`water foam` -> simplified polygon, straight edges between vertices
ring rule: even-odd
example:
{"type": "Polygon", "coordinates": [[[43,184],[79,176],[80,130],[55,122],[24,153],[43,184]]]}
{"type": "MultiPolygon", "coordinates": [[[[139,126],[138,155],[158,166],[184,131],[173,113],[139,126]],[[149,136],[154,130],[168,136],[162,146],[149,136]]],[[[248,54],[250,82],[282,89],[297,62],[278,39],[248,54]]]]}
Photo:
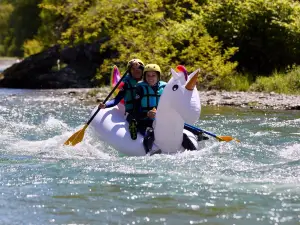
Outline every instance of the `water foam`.
{"type": "Polygon", "coordinates": [[[294,143],[296,144],[289,145],[280,151],[279,154],[281,157],[292,160],[300,160],[300,144],[298,143],[294,143]]]}
{"type": "Polygon", "coordinates": [[[85,140],[75,146],[64,146],[64,142],[68,139],[68,136],[73,135],[69,132],[65,132],[64,134],[55,136],[45,140],[33,141],[28,140],[16,139],[6,146],[7,151],[11,153],[19,154],[23,154],[45,158],[60,159],[108,159],[113,157],[104,151],[108,148],[103,143],[97,142],[96,143],[87,135],[85,136],[85,140]]]}

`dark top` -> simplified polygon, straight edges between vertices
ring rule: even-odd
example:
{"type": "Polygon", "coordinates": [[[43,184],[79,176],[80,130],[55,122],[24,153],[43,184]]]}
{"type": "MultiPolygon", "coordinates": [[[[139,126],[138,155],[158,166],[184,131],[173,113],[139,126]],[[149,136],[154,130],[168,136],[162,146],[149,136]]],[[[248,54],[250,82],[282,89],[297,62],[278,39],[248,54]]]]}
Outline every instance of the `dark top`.
{"type": "Polygon", "coordinates": [[[125,96],[127,85],[125,82],[122,88],[118,93],[115,98],[110,100],[105,103],[106,107],[109,108],[114,106],[118,104],[125,96]]]}

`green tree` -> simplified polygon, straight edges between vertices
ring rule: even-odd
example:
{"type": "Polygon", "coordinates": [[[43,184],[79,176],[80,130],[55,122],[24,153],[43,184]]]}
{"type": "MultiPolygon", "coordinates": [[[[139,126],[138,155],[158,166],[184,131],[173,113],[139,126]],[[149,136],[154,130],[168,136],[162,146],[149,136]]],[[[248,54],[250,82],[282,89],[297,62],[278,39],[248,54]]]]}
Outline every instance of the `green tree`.
{"type": "Polygon", "coordinates": [[[167,76],[170,68],[180,63],[184,64],[192,70],[198,67],[203,67],[209,76],[205,76],[206,84],[212,84],[219,86],[221,77],[229,76],[234,73],[235,64],[228,61],[237,50],[234,48],[223,51],[222,45],[209,35],[202,23],[200,14],[202,5],[207,1],[199,2],[191,0],[186,0],[174,3],[173,1],[151,0],[145,1],[139,0],[135,1],[127,0],[110,0],[86,1],[74,0],[59,4],[43,4],[42,7],[46,9],[51,10],[56,14],[62,16],[68,23],[68,27],[62,31],[60,43],[67,45],[93,41],[105,37],[109,38],[101,47],[100,52],[108,52],[111,57],[106,59],[100,69],[101,74],[109,72],[112,65],[117,63],[121,67],[125,68],[126,63],[130,58],[137,57],[142,59],[148,63],[159,63],[167,76]],[[215,80],[214,84],[211,80],[215,80]]]}
{"type": "Polygon", "coordinates": [[[9,25],[9,19],[11,14],[13,10],[13,6],[11,4],[3,3],[1,4],[0,5],[0,56],[6,56],[7,54],[7,49],[5,45],[4,44],[6,39],[8,35],[9,25]]]}
{"type": "Polygon", "coordinates": [[[244,68],[254,74],[269,74],[276,69],[281,70],[295,63],[300,64],[300,50],[299,46],[300,40],[300,25],[299,21],[300,13],[300,5],[298,1],[286,0],[223,0],[221,1],[212,1],[203,9],[203,16],[205,25],[212,36],[217,36],[219,40],[223,42],[225,47],[238,47],[239,51],[233,58],[239,62],[240,69],[244,68]]]}
{"type": "Polygon", "coordinates": [[[40,50],[43,46],[47,47],[58,42],[63,46],[91,42],[101,39],[106,40],[98,51],[107,53],[107,57],[99,69],[102,74],[110,74],[110,67],[115,64],[124,69],[129,58],[137,57],[142,59],[147,63],[158,63],[162,68],[167,79],[170,67],[174,67],[178,64],[183,64],[190,70],[200,67],[205,71],[205,75],[201,78],[203,86],[212,85],[216,87],[222,87],[222,81],[233,74],[237,63],[229,61],[236,52],[237,48],[224,48],[222,43],[208,33],[203,21],[203,7],[209,1],[184,0],[180,1],[162,0],[71,0],[16,0],[10,1],[15,8],[10,19],[8,52],[17,55],[23,53],[20,46],[24,46],[27,55],[40,50]],[[29,16],[22,21],[25,13],[29,16]],[[34,22],[29,25],[29,19],[34,22]],[[24,29],[19,29],[22,25],[24,29]]]}
{"type": "Polygon", "coordinates": [[[10,14],[8,22],[8,28],[6,32],[6,37],[2,44],[5,46],[5,53],[10,56],[16,56],[23,57],[23,45],[24,41],[28,39],[32,39],[37,32],[37,30],[40,25],[40,18],[39,16],[40,10],[38,6],[41,0],[6,0],[5,2],[10,4],[13,6],[13,10],[10,14]]]}
{"type": "Polygon", "coordinates": [[[41,20],[41,23],[38,29],[37,36],[36,34],[35,39],[37,39],[37,41],[42,42],[44,47],[49,47],[55,44],[59,41],[61,37],[61,33],[68,27],[68,18],[61,15],[60,14],[60,13],[55,10],[53,10],[53,6],[56,5],[63,5],[65,1],[63,0],[42,0],[42,1],[38,6],[41,10],[39,15],[41,20]]]}

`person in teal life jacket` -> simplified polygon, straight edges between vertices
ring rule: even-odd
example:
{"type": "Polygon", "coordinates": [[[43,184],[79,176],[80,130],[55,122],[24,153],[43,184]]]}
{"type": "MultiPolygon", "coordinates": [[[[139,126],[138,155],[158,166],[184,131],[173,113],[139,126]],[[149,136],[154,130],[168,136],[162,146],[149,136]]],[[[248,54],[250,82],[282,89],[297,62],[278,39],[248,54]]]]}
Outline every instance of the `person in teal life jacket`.
{"type": "Polygon", "coordinates": [[[142,78],[144,67],[144,63],[139,59],[133,59],[128,62],[127,67],[128,73],[125,77],[120,85],[122,87],[118,93],[115,98],[110,100],[105,103],[106,104],[102,103],[99,104],[99,108],[107,108],[112,107],[116,105],[124,98],[125,108],[125,117],[129,124],[129,128],[131,137],[134,141],[137,137],[137,123],[133,116],[134,104],[135,106],[136,85],[137,83],[142,80],[142,78]]]}
{"type": "MultiPolygon", "coordinates": [[[[159,151],[150,153],[151,151],[155,137],[154,138],[153,123],[156,113],[156,109],[158,105],[160,97],[167,83],[160,80],[161,75],[161,71],[160,67],[156,64],[149,64],[145,66],[143,74],[143,82],[139,82],[136,87],[136,100],[135,104],[134,115],[137,120],[138,124],[138,130],[144,137],[143,143],[146,153],[154,154],[159,153],[159,151]]],[[[198,136],[198,141],[203,140],[207,140],[208,138],[198,131],[188,125],[185,125],[184,128],[188,130],[197,136],[198,136]]],[[[194,150],[196,149],[192,142],[188,139],[187,135],[183,135],[183,141],[182,146],[187,149],[194,150]]]]}
{"type": "Polygon", "coordinates": [[[152,125],[155,118],[156,113],[156,109],[158,105],[160,97],[166,84],[166,82],[160,80],[161,75],[161,71],[160,67],[156,64],[147,64],[144,69],[143,76],[143,82],[139,82],[136,87],[136,100],[135,104],[134,115],[137,121],[137,129],[143,136],[144,134],[144,139],[143,144],[147,154],[151,149],[154,141],[154,134],[152,125]]]}

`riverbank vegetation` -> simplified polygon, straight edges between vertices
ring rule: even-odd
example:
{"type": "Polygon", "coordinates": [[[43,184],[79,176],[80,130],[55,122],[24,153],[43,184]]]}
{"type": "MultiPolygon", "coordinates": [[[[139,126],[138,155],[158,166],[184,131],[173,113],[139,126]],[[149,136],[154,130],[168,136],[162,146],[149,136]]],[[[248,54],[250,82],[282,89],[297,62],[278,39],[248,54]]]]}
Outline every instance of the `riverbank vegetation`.
{"type": "Polygon", "coordinates": [[[127,61],[131,58],[137,57],[148,63],[153,62],[161,65],[166,80],[169,76],[168,69],[182,63],[191,71],[200,67],[202,71],[199,84],[201,88],[246,91],[251,90],[295,94],[300,94],[300,18],[300,1],[286,0],[217,0],[213,1],[205,0],[183,0],[179,1],[169,0],[46,0],[2,0],[0,4],[0,55],[23,57],[39,52],[55,44],[63,46],[69,46],[101,40],[104,42],[99,50],[107,56],[100,68],[97,78],[104,81],[105,76],[109,76],[112,65],[117,64],[124,72],[127,61]]]}

